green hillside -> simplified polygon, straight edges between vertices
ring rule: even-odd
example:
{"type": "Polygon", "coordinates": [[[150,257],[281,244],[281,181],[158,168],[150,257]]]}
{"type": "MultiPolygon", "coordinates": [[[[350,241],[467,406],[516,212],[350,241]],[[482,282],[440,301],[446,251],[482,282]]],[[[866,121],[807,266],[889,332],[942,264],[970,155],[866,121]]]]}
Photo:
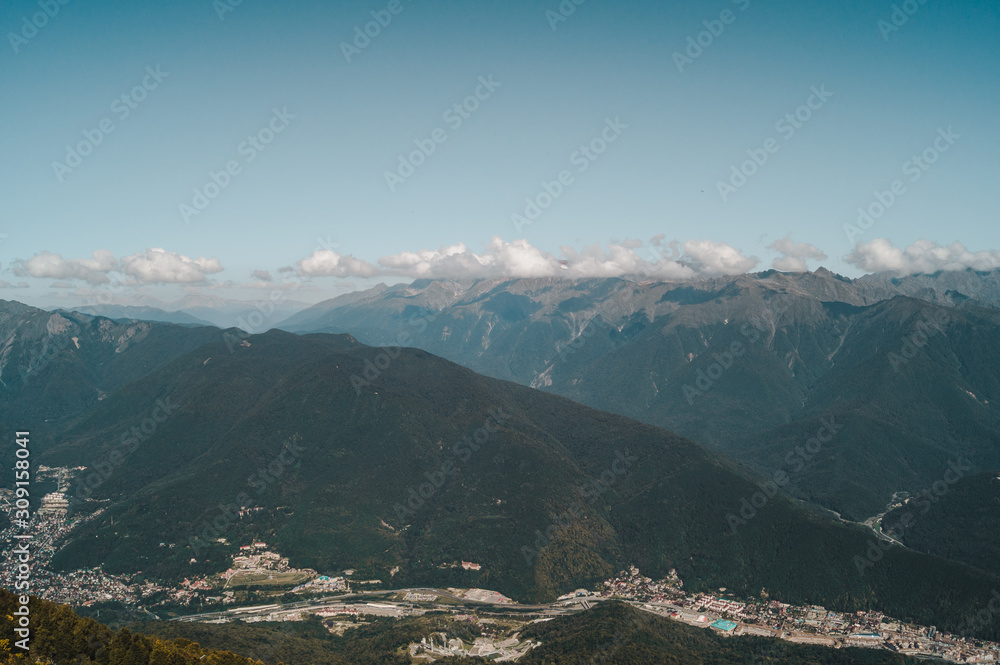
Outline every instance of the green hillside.
{"type": "Polygon", "coordinates": [[[995,574],[1000,574],[1000,472],[988,472],[964,478],[953,484],[947,482],[955,477],[954,473],[942,477],[948,479],[909,496],[905,504],[889,512],[882,520],[882,530],[897,532],[899,541],[916,550],[964,562],[995,574]]]}
{"type": "Polygon", "coordinates": [[[494,589],[520,600],[545,599],[593,583],[632,563],[657,578],[673,567],[693,589],[723,586],[754,595],[762,589],[789,602],[809,602],[846,610],[875,607],[892,615],[944,628],[988,600],[988,589],[1000,580],[949,562],[894,549],[869,568],[858,569],[872,536],[864,530],[812,517],[775,494],[742,525],[730,518],[762,490],[715,455],[668,432],[519,386],[484,377],[418,350],[387,351],[365,347],[347,336],[268,334],[253,337],[231,355],[223,342],[206,345],[109,397],[45,459],[46,463],[77,464],[114,449],[118,433],[142,419],[158,400],[169,399],[181,405],[92,495],[115,502],[102,517],[85,526],[54,561],[65,569],[101,565],[110,572],[137,571],[173,579],[226,568],[237,543],[263,538],[298,566],[330,574],[350,567],[383,580],[398,565],[393,586],[475,586],[494,589]],[[461,560],[479,562],[480,572],[440,566],[461,560]],[[237,518],[240,508],[260,509],[237,518]]]}
{"type": "Polygon", "coordinates": [[[29,633],[25,638],[15,631],[15,613],[22,608],[16,595],[0,589],[0,661],[8,665],[20,664],[95,665],[253,665],[260,663],[224,650],[207,650],[186,639],[165,640],[134,633],[125,628],[113,631],[94,620],[78,616],[67,606],[32,598],[28,603],[29,633]]]}

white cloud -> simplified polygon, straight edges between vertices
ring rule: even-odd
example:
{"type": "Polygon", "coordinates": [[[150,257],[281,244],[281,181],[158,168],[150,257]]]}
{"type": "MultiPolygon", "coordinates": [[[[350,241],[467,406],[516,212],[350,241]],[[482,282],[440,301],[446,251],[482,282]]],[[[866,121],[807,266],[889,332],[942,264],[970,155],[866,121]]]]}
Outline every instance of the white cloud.
{"type": "Polygon", "coordinates": [[[969,268],[977,270],[991,270],[1000,268],[1000,251],[990,250],[971,252],[958,242],[948,246],[940,246],[928,240],[922,239],[903,249],[896,248],[888,239],[880,238],[867,243],[859,243],[845,261],[868,273],[874,272],[889,271],[905,274],[932,273],[940,271],[963,270],[969,268]]]}
{"type": "Polygon", "coordinates": [[[18,259],[13,262],[13,271],[19,276],[29,276],[39,278],[52,278],[62,280],[73,279],[85,281],[91,284],[104,284],[109,282],[107,274],[118,267],[118,263],[112,252],[105,250],[97,250],[92,253],[92,259],[64,259],[61,255],[44,251],[27,260],[18,259]]]}
{"type": "Polygon", "coordinates": [[[777,251],[783,255],[775,259],[772,267],[780,271],[793,272],[804,272],[808,270],[806,259],[824,260],[828,258],[826,254],[815,246],[808,243],[798,243],[791,240],[791,236],[787,235],[767,247],[777,251]]]}
{"type": "Polygon", "coordinates": [[[542,277],[556,274],[559,268],[552,259],[522,239],[509,243],[495,236],[482,254],[473,253],[462,243],[433,250],[422,250],[415,252],[404,252],[396,255],[380,258],[378,262],[383,268],[383,274],[387,274],[417,278],[480,278],[514,276],[521,277],[542,277]]]}
{"type": "Polygon", "coordinates": [[[258,270],[252,270],[251,277],[263,282],[269,282],[273,281],[270,273],[266,270],[258,270]]]}
{"type": "Polygon", "coordinates": [[[0,288],[6,289],[8,288],[12,289],[29,288],[29,285],[25,282],[22,281],[16,284],[10,283],[0,279],[0,288]]]}
{"type": "Polygon", "coordinates": [[[119,283],[126,285],[165,283],[196,283],[206,281],[208,274],[220,273],[223,269],[218,259],[201,257],[194,259],[160,248],[155,248],[118,259],[108,250],[94,250],[91,259],[65,259],[59,254],[44,251],[27,260],[21,259],[15,260],[12,265],[15,275],[39,278],[52,278],[64,282],[72,280],[83,281],[92,285],[101,285],[111,283],[110,273],[117,272],[130,276],[132,280],[122,281],[119,274],[119,283]]]}
{"type": "Polygon", "coordinates": [[[378,269],[368,262],[349,256],[344,256],[328,249],[317,250],[311,255],[297,263],[298,272],[303,275],[312,277],[333,276],[339,277],[356,276],[368,277],[378,274],[378,269]]]}
{"type": "Polygon", "coordinates": [[[199,257],[195,259],[160,248],[152,248],[143,253],[122,257],[120,271],[135,278],[137,282],[146,284],[159,283],[194,283],[207,281],[207,275],[221,272],[223,269],[218,259],[199,257]]]}
{"type": "Polygon", "coordinates": [[[699,261],[679,249],[678,243],[671,243],[671,256],[663,256],[656,238],[650,245],[643,253],[651,258],[645,260],[637,251],[644,247],[643,243],[632,240],[611,244],[606,251],[596,244],[585,248],[579,254],[571,247],[560,247],[562,253],[566,258],[566,269],[562,276],[573,278],[612,277],[643,274],[651,278],[664,279],[688,279],[696,277],[700,274],[691,264],[699,261]]]}
{"type": "Polygon", "coordinates": [[[377,266],[349,257],[343,257],[328,250],[318,251],[297,264],[300,274],[311,276],[368,277],[379,275],[413,278],[452,279],[558,277],[570,278],[611,277],[642,274],[661,279],[686,279],[699,276],[712,277],[727,274],[740,274],[751,270],[758,262],[755,257],[746,257],[738,250],[726,244],[707,241],[689,241],[682,246],[671,242],[672,254],[665,258],[657,248],[662,244],[662,237],[654,238],[649,248],[637,241],[610,244],[606,250],[599,245],[589,246],[580,251],[566,247],[561,248],[562,258],[558,258],[533,246],[524,239],[509,242],[495,236],[481,253],[473,252],[461,243],[430,250],[409,251],[380,258],[377,266]]]}
{"type": "Polygon", "coordinates": [[[692,267],[700,274],[706,276],[717,276],[748,273],[757,265],[758,261],[757,257],[746,257],[738,250],[722,242],[688,240],[684,245],[684,255],[692,263],[692,267]]]}

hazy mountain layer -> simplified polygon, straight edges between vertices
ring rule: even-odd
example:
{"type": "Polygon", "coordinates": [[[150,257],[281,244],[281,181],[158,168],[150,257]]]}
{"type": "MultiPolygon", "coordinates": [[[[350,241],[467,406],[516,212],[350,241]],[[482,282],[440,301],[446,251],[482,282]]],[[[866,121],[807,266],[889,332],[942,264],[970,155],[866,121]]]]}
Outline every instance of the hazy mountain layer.
{"type": "Polygon", "coordinates": [[[384,287],[323,303],[290,318],[283,327],[293,331],[349,332],[368,344],[416,346],[494,377],[512,380],[675,431],[710,446],[769,475],[780,470],[796,472],[789,487],[795,494],[857,519],[880,512],[896,490],[918,491],[937,480],[952,461],[963,455],[978,468],[1000,468],[1000,418],[995,406],[1000,396],[1000,320],[996,308],[998,273],[963,272],[893,279],[880,274],[853,281],[821,269],[814,273],[789,274],[775,272],[685,283],[639,283],[618,279],[571,281],[548,279],[460,283],[439,281],[384,287]],[[829,415],[844,427],[835,439],[804,457],[795,452],[813,436],[816,418],[829,415]]]}

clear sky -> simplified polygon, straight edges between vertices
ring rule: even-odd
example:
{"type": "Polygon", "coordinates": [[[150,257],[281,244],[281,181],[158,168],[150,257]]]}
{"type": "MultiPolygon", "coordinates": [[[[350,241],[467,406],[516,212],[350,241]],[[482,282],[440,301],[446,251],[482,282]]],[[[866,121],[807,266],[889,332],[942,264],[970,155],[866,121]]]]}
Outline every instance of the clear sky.
{"type": "Polygon", "coordinates": [[[126,283],[121,294],[146,293],[169,299],[191,291],[249,299],[271,284],[311,278],[298,299],[315,301],[376,282],[427,276],[460,277],[487,274],[546,274],[552,261],[569,258],[570,274],[615,274],[638,260],[658,262],[662,275],[705,274],[822,265],[852,277],[877,269],[1000,265],[996,215],[1000,108],[1000,9],[995,1],[876,1],[724,0],[693,2],[362,0],[339,2],[33,0],[8,0],[0,11],[0,77],[3,93],[0,230],[0,298],[40,303],[77,299],[109,278],[126,283]],[[878,214],[859,225],[859,207],[878,214]]]}

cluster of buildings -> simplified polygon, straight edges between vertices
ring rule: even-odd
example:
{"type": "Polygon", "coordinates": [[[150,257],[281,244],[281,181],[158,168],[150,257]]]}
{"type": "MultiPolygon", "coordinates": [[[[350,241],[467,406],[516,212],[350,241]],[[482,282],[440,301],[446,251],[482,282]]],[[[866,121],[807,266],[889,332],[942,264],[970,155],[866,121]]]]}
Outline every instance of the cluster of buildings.
{"type": "Polygon", "coordinates": [[[634,566],[630,566],[628,570],[620,572],[617,577],[607,580],[603,584],[602,596],[625,598],[632,600],[666,601],[684,598],[683,583],[674,569],[670,570],[667,577],[659,581],[655,581],[648,577],[641,575],[639,570],[634,566]]]}
{"type": "Polygon", "coordinates": [[[150,581],[134,584],[128,577],[110,575],[98,568],[77,570],[64,574],[51,573],[47,576],[43,586],[38,587],[32,592],[37,596],[57,603],[88,607],[96,603],[116,601],[128,605],[136,606],[157,593],[168,591],[169,588],[150,581]]]}
{"type": "MultiPolygon", "coordinates": [[[[98,516],[102,510],[78,520],[66,521],[64,511],[38,511],[31,519],[26,529],[13,525],[0,533],[0,542],[13,544],[15,534],[30,534],[32,538],[25,540],[29,553],[29,593],[50,601],[78,606],[89,606],[95,603],[113,601],[135,605],[168,588],[152,582],[133,583],[131,576],[117,576],[108,574],[99,568],[83,569],[65,573],[53,572],[50,568],[51,561],[66,535],[75,527],[98,516]]],[[[20,562],[15,554],[13,547],[7,546],[0,557],[0,586],[14,590],[20,562]]]]}
{"type": "Polygon", "coordinates": [[[169,589],[168,594],[169,600],[180,605],[188,605],[197,600],[201,600],[207,602],[222,602],[226,604],[234,602],[234,595],[230,592],[225,592],[225,595],[221,597],[206,597],[206,593],[213,589],[212,585],[204,578],[196,578],[193,580],[186,578],[175,588],[169,589]]]}
{"type": "MultiPolygon", "coordinates": [[[[6,544],[15,543],[15,535],[31,534],[27,541],[30,554],[29,567],[29,593],[51,601],[76,606],[90,606],[96,603],[115,601],[130,605],[169,603],[188,605],[197,602],[220,602],[226,605],[235,602],[234,594],[228,591],[216,596],[209,595],[216,586],[209,577],[186,579],[177,586],[167,586],[148,581],[139,582],[136,575],[119,576],[106,573],[101,568],[83,569],[65,573],[51,571],[51,560],[74,529],[101,516],[106,509],[101,508],[85,516],[67,519],[68,502],[66,492],[73,477],[84,468],[42,467],[38,471],[36,481],[54,480],[58,491],[44,495],[41,506],[31,517],[26,527],[13,524],[0,533],[0,541],[6,544]]],[[[233,566],[220,576],[227,581],[235,574],[273,573],[300,574],[315,578],[315,571],[291,569],[288,559],[268,550],[266,542],[255,542],[240,548],[240,554],[234,556],[233,566]]],[[[6,546],[0,556],[0,587],[16,589],[18,564],[12,547],[6,546]]],[[[314,591],[339,591],[347,587],[342,579],[319,578],[314,591]]],[[[0,493],[0,508],[13,508],[14,492],[4,488],[0,493]]],[[[161,547],[174,548],[174,544],[160,543],[161,547]]]]}
{"type": "Polygon", "coordinates": [[[256,542],[251,545],[240,546],[240,554],[233,556],[233,566],[221,575],[223,579],[228,579],[239,572],[262,572],[266,571],[281,572],[292,572],[289,563],[289,559],[267,549],[267,544],[263,542],[256,542]]]}
{"type": "Polygon", "coordinates": [[[36,513],[41,516],[64,517],[67,515],[69,503],[64,492],[52,492],[43,496],[41,505],[36,513]]]}
{"type": "Polygon", "coordinates": [[[291,591],[294,593],[317,593],[346,592],[350,591],[348,581],[343,577],[333,577],[321,575],[305,583],[295,587],[291,591]]]}
{"type": "Polygon", "coordinates": [[[52,481],[56,483],[58,493],[65,493],[69,491],[72,480],[79,474],[88,468],[84,466],[70,467],[49,467],[45,465],[40,465],[37,469],[35,476],[35,481],[52,481]]]}
{"type": "Polygon", "coordinates": [[[641,575],[634,566],[612,579],[604,582],[603,596],[623,599],[644,610],[730,635],[750,634],[777,638],[798,643],[822,645],[835,648],[850,647],[880,648],[912,656],[935,658],[961,663],[994,663],[1000,660],[1000,644],[971,639],[939,632],[935,628],[907,624],[874,611],[843,613],[829,611],[820,606],[797,606],[763,598],[755,600],[737,600],[730,595],[686,594],[674,570],[666,579],[655,581],[641,575]]]}
{"type": "Polygon", "coordinates": [[[435,656],[444,657],[479,657],[501,662],[518,660],[539,644],[530,640],[522,641],[517,634],[502,640],[486,637],[478,637],[470,644],[441,632],[435,632],[426,637],[422,638],[420,643],[409,644],[410,657],[420,657],[431,658],[435,656]]]}

